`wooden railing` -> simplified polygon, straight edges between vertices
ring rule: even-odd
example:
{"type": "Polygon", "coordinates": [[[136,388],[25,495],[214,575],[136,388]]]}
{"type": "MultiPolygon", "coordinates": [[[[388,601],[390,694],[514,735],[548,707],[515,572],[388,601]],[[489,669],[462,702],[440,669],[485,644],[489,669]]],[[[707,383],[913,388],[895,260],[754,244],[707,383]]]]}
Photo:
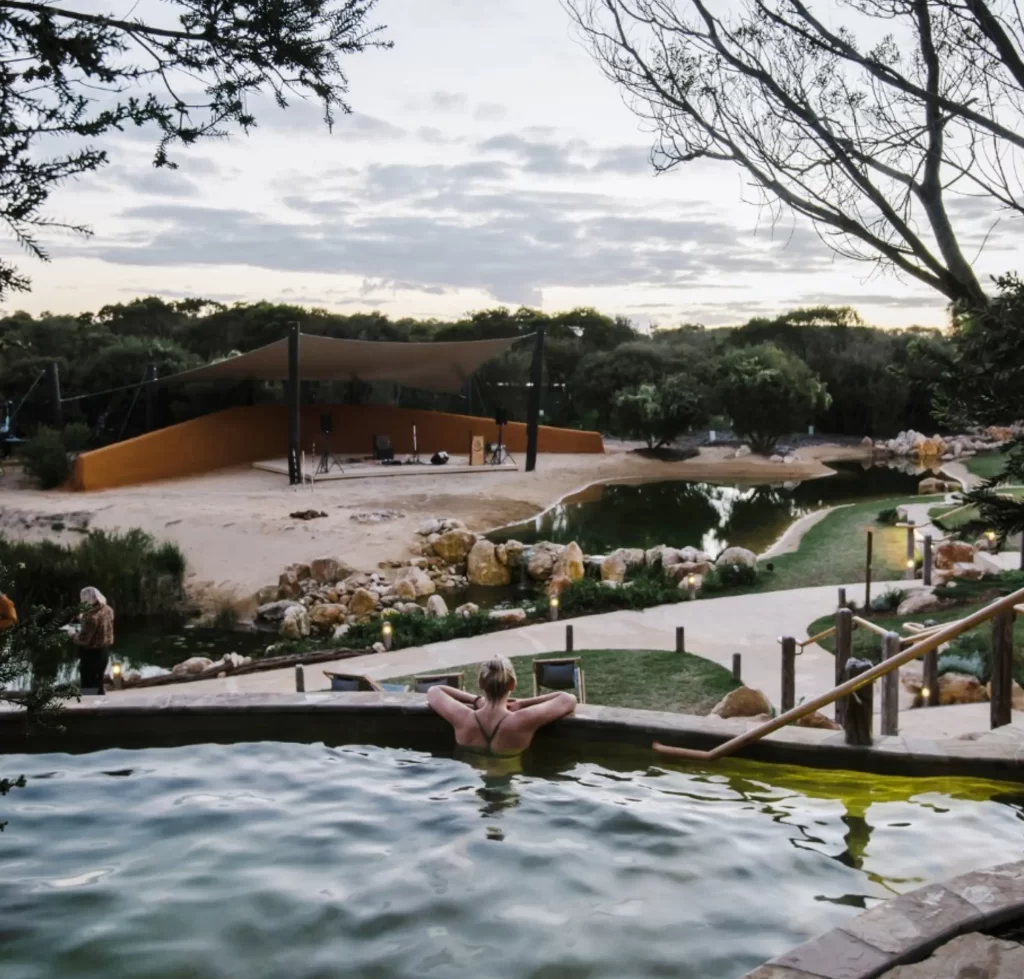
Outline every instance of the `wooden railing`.
{"type": "MultiPolygon", "coordinates": [[[[957,621],[936,627],[923,637],[919,634],[906,649],[899,650],[899,635],[885,632],[887,658],[854,678],[838,684],[831,690],[785,711],[778,716],[708,751],[681,748],[654,742],[653,750],[671,757],[708,762],[729,756],[772,733],[854,693],[877,680],[888,676],[898,682],[898,670],[909,662],[937,650],[939,646],[986,622],[993,621],[991,720],[993,728],[1011,721],[1012,675],[1012,630],[1015,615],[1024,601],[1024,589],[1020,589],[957,621]]],[[[890,697],[890,708],[895,709],[895,701],[890,697]]],[[[871,623],[872,630],[879,631],[879,627],[871,623]]],[[[883,734],[896,732],[886,730],[883,723],[883,734]]]]}

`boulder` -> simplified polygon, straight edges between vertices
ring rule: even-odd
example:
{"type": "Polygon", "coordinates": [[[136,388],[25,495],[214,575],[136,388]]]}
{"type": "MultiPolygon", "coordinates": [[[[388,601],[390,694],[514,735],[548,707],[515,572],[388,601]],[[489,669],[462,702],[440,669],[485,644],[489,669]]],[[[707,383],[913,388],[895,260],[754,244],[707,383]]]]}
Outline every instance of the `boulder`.
{"type": "Polygon", "coordinates": [[[959,579],[976,580],[983,578],[986,575],[984,569],[973,563],[956,563],[951,570],[952,577],[959,579]]]}
{"type": "Polygon", "coordinates": [[[512,609],[495,609],[490,612],[489,617],[505,625],[515,626],[524,624],[527,620],[527,614],[525,610],[520,608],[512,609]]]}
{"type": "Polygon", "coordinates": [[[524,544],[516,540],[509,540],[504,543],[506,558],[506,562],[509,567],[516,568],[520,566],[524,549],[524,544]]]}
{"type": "Polygon", "coordinates": [[[492,542],[482,539],[478,539],[467,556],[467,572],[470,583],[475,585],[490,586],[503,586],[510,583],[511,577],[508,567],[498,562],[495,552],[495,546],[492,542]]]}
{"type": "Polygon", "coordinates": [[[750,446],[746,444],[742,444],[736,449],[734,458],[741,458],[751,454],[752,451],[750,446]]]}
{"type": "Polygon", "coordinates": [[[830,718],[819,712],[815,712],[807,715],[795,722],[795,726],[812,728],[836,730],[840,729],[840,725],[830,718]]]}
{"type": "Polygon", "coordinates": [[[534,581],[546,581],[554,571],[554,557],[548,550],[535,548],[529,556],[527,564],[527,572],[534,581]]]}
{"type": "Polygon", "coordinates": [[[627,565],[624,557],[620,551],[615,551],[603,559],[601,563],[601,580],[604,582],[619,583],[624,580],[627,568],[627,565]]]}
{"type": "Polygon", "coordinates": [[[757,555],[749,549],[734,546],[725,549],[718,557],[715,563],[719,565],[743,565],[756,568],[757,564],[757,555]]]}
{"type": "Polygon", "coordinates": [[[345,578],[355,570],[344,563],[333,558],[319,558],[312,561],[309,565],[312,579],[320,583],[332,583],[345,578]]]}
{"type": "Polygon", "coordinates": [[[258,606],[262,606],[276,602],[279,598],[279,585],[269,585],[261,588],[256,592],[255,599],[258,606]]]}
{"type": "Polygon", "coordinates": [[[702,562],[683,562],[671,565],[665,569],[666,575],[675,580],[680,580],[684,579],[691,574],[702,576],[708,573],[711,569],[712,565],[710,561],[702,562]]]}
{"type": "Polygon", "coordinates": [[[920,481],[918,485],[918,495],[931,495],[943,493],[947,492],[947,482],[933,477],[928,477],[920,481]]]}
{"type": "Polygon", "coordinates": [[[969,543],[958,541],[948,541],[939,545],[935,551],[935,569],[950,569],[955,565],[961,563],[973,563],[976,549],[969,543]]]}
{"type": "Polygon", "coordinates": [[[733,717],[749,717],[759,715],[770,715],[772,709],[769,701],[762,691],[744,686],[731,691],[712,709],[711,714],[725,719],[733,717]]]}
{"type": "Polygon", "coordinates": [[[448,608],[443,596],[436,594],[432,594],[428,599],[426,605],[426,616],[436,618],[443,617],[448,614],[448,608]]]}
{"type": "Polygon", "coordinates": [[[346,614],[346,608],[339,604],[325,603],[312,606],[308,612],[309,620],[312,627],[324,632],[331,632],[337,624],[343,620],[346,614]]]}
{"type": "Polygon", "coordinates": [[[461,617],[467,618],[477,614],[479,611],[479,606],[474,603],[465,603],[455,608],[455,614],[461,617]]]}
{"type": "MultiPolygon", "coordinates": [[[[396,574],[395,582],[392,586],[392,591],[398,582],[409,582],[413,587],[415,593],[411,597],[421,597],[433,594],[436,590],[435,584],[428,574],[421,568],[410,566],[402,569],[396,574]]],[[[405,589],[403,597],[408,594],[409,590],[405,589]]]]}
{"type": "Polygon", "coordinates": [[[576,542],[572,542],[567,545],[559,556],[554,566],[554,576],[567,578],[570,582],[579,581],[584,577],[585,572],[583,552],[576,542]]]}
{"type": "Polygon", "coordinates": [[[555,574],[548,580],[545,590],[548,597],[559,596],[572,585],[572,580],[567,575],[561,574],[555,574]]]}
{"type": "Polygon", "coordinates": [[[347,593],[352,594],[357,590],[370,584],[370,576],[367,574],[356,572],[344,578],[339,587],[347,593]]]}
{"type": "Polygon", "coordinates": [[[309,636],[311,627],[309,615],[304,607],[297,605],[288,609],[280,623],[279,633],[283,638],[291,640],[298,640],[309,636]]]}
{"type": "Polygon", "coordinates": [[[989,700],[989,695],[986,689],[976,677],[963,674],[951,673],[944,673],[939,679],[940,705],[961,704],[984,702],[989,700]]]}
{"type": "Polygon", "coordinates": [[[289,608],[294,607],[300,607],[298,602],[291,600],[280,600],[259,606],[257,613],[257,618],[264,621],[271,622],[277,622],[281,621],[289,608]]]}
{"type": "Polygon", "coordinates": [[[495,546],[495,558],[502,566],[507,566],[508,562],[507,550],[503,543],[500,543],[495,546]]]}
{"type": "Polygon", "coordinates": [[[184,661],[173,666],[171,671],[172,675],[193,675],[201,673],[205,670],[213,666],[213,662],[210,658],[196,656],[188,658],[184,661]]]}
{"type": "Polygon", "coordinates": [[[795,464],[800,461],[799,457],[794,453],[787,453],[783,458],[783,462],[786,464],[795,464]]]}
{"type": "Polygon", "coordinates": [[[339,640],[343,639],[351,628],[348,624],[344,623],[335,627],[332,634],[332,638],[335,640],[339,640]]]}
{"type": "Polygon", "coordinates": [[[770,462],[780,464],[784,463],[784,457],[779,454],[773,454],[770,458],[770,462]]]}
{"type": "Polygon", "coordinates": [[[433,544],[433,552],[449,564],[460,564],[464,562],[476,541],[476,535],[463,529],[453,529],[439,536],[433,544]]]}
{"type": "Polygon", "coordinates": [[[299,598],[303,593],[302,582],[307,579],[299,577],[294,568],[288,568],[280,575],[277,592],[277,596],[279,600],[295,599],[299,598]]]}
{"type": "Polygon", "coordinates": [[[906,594],[896,610],[897,616],[905,616],[933,610],[943,607],[943,601],[930,592],[922,590],[916,590],[906,594]]]}
{"type": "Polygon", "coordinates": [[[865,436],[861,441],[861,447],[865,449],[873,451],[874,449],[874,443],[873,439],[869,436],[865,436]]]}
{"type": "Polygon", "coordinates": [[[417,529],[417,534],[426,537],[438,533],[441,527],[441,519],[436,518],[430,518],[420,523],[417,529]]]}
{"type": "Polygon", "coordinates": [[[399,602],[393,607],[393,612],[408,615],[425,615],[425,610],[423,606],[415,602],[399,602]]]}
{"type": "Polygon", "coordinates": [[[397,599],[404,601],[414,601],[417,596],[415,584],[411,580],[405,579],[399,579],[392,586],[391,593],[397,599]]]}
{"type": "Polygon", "coordinates": [[[379,602],[379,598],[376,593],[364,588],[359,588],[353,595],[349,605],[349,613],[357,617],[362,617],[368,615],[378,607],[379,602]]]}
{"type": "Polygon", "coordinates": [[[223,658],[223,662],[226,669],[230,670],[251,664],[253,658],[233,652],[228,652],[223,658]]]}
{"type": "Polygon", "coordinates": [[[707,563],[712,563],[712,558],[705,552],[696,547],[688,546],[678,550],[678,559],[675,563],[694,563],[698,564],[707,563]]]}
{"type": "Polygon", "coordinates": [[[628,568],[643,566],[645,559],[645,551],[641,548],[620,548],[619,551],[622,555],[628,568]]]}

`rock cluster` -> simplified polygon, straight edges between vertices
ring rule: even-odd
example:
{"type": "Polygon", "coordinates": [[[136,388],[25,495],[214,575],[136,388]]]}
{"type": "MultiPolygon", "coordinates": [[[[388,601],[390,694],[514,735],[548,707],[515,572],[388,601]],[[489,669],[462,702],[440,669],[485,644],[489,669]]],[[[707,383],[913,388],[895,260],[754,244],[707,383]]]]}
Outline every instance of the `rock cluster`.
{"type": "Polygon", "coordinates": [[[922,460],[947,461],[970,457],[977,452],[995,449],[1014,437],[1015,430],[1007,427],[992,426],[971,433],[944,437],[936,434],[930,437],[913,430],[902,431],[893,439],[872,442],[867,436],[862,444],[873,449],[875,454],[885,456],[912,457],[922,460]]]}
{"type": "MultiPolygon", "coordinates": [[[[196,675],[216,668],[225,673],[250,664],[252,658],[231,652],[224,655],[220,660],[214,661],[206,657],[195,656],[175,665],[171,671],[172,675],[180,676],[187,675],[196,675]]],[[[125,685],[129,686],[139,678],[139,674],[133,673],[125,676],[124,681],[125,685]]]]}

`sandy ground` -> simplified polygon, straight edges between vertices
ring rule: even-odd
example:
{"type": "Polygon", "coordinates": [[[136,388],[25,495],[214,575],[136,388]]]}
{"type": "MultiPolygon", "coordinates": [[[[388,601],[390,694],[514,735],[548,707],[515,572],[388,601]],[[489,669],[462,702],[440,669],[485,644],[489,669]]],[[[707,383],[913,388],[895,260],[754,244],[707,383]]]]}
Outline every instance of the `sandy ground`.
{"type": "Polygon", "coordinates": [[[318,483],[314,490],[289,488],[282,476],[246,468],[225,470],[198,477],[93,493],[43,492],[27,487],[16,469],[0,478],[0,534],[25,539],[77,540],[74,526],[121,530],[137,527],[181,545],[190,564],[190,583],[198,589],[208,585],[237,589],[241,596],[275,580],[288,563],[330,555],[366,571],[382,561],[405,557],[417,525],[430,516],[458,516],[473,530],[482,531],[533,516],[563,497],[594,482],[670,479],[784,481],[828,475],[827,460],[862,458],[862,450],[824,445],[800,449],[798,463],[782,465],[754,455],[731,460],[733,449],[703,449],[698,457],[681,462],[663,462],[642,458],[616,443],[603,455],[541,455],[535,473],[482,470],[471,474],[434,474],[318,483]],[[353,515],[386,508],[403,515],[377,524],[360,524],[353,515]],[[328,517],[307,521],[292,519],[289,513],[310,508],[325,511],[328,517]]]}

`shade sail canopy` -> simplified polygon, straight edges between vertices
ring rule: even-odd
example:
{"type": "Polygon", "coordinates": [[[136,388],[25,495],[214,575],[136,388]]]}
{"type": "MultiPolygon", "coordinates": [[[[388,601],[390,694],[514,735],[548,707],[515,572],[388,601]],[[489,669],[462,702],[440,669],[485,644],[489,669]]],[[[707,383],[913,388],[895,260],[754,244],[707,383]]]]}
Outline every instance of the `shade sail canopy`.
{"type": "MultiPolygon", "coordinates": [[[[303,334],[300,339],[299,370],[300,379],[314,381],[339,381],[356,380],[399,384],[433,391],[459,392],[476,369],[486,362],[502,354],[523,337],[461,342],[390,342],[343,339],[303,334]]],[[[234,357],[161,379],[161,384],[254,380],[288,380],[288,339],[284,338],[271,344],[234,357]]]]}

